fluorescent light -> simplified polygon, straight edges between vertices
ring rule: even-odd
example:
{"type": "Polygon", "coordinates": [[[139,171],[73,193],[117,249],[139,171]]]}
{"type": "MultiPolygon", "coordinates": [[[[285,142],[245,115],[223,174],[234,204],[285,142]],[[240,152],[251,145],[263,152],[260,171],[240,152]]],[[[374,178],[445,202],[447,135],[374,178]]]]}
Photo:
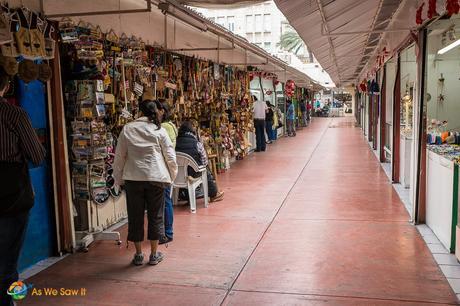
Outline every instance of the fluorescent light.
{"type": "Polygon", "coordinates": [[[438,51],[438,54],[441,55],[447,52],[456,47],[460,46],[460,39],[459,39],[454,42],[443,48],[438,51]]]}

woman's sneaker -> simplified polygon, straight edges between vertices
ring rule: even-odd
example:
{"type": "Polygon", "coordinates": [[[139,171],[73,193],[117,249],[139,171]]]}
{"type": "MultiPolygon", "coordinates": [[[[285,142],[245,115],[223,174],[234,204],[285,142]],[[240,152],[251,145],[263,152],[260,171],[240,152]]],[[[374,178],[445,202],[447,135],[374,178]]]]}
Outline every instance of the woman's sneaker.
{"type": "Polygon", "coordinates": [[[160,263],[164,258],[164,256],[161,252],[157,252],[155,255],[151,254],[149,260],[149,264],[152,265],[156,265],[160,263]]]}
{"type": "Polygon", "coordinates": [[[143,264],[144,256],[142,253],[140,254],[135,254],[133,260],[132,259],[132,264],[137,265],[135,266],[139,266],[143,264]]]}
{"type": "Polygon", "coordinates": [[[162,236],[159,240],[159,243],[160,245],[167,244],[173,241],[173,238],[165,235],[166,236],[162,236]]]}

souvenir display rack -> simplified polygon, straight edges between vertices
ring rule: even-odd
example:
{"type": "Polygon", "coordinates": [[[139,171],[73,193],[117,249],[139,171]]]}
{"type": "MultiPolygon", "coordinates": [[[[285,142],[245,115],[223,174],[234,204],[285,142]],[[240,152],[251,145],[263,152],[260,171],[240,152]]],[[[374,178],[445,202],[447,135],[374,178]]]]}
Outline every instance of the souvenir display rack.
{"type": "Polygon", "coordinates": [[[104,216],[104,210],[110,210],[110,208],[103,209],[111,197],[116,199],[121,195],[115,184],[112,176],[113,148],[113,138],[104,121],[106,114],[106,108],[113,106],[105,103],[103,80],[73,80],[67,82],[65,90],[66,98],[67,117],[70,124],[70,141],[69,145],[72,153],[72,159],[71,168],[74,205],[76,213],[75,229],[79,235],[79,247],[86,248],[93,240],[113,240],[120,243],[120,233],[104,230],[117,221],[116,216],[104,216]]]}

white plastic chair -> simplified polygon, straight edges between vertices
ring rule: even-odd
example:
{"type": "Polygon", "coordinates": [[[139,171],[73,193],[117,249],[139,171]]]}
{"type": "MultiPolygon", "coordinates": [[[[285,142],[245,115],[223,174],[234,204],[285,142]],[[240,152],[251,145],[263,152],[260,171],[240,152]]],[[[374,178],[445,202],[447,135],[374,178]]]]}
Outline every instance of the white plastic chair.
{"type": "Polygon", "coordinates": [[[196,195],[195,190],[199,185],[203,185],[203,189],[205,202],[205,207],[207,208],[209,203],[208,192],[207,170],[206,166],[199,166],[193,158],[189,155],[181,152],[177,152],[176,156],[178,168],[178,173],[176,178],[173,184],[173,200],[175,205],[177,202],[180,187],[181,188],[187,188],[189,197],[190,207],[192,213],[196,213],[196,195]],[[201,174],[201,176],[197,178],[194,178],[188,175],[188,167],[190,167],[196,172],[201,174]]]}

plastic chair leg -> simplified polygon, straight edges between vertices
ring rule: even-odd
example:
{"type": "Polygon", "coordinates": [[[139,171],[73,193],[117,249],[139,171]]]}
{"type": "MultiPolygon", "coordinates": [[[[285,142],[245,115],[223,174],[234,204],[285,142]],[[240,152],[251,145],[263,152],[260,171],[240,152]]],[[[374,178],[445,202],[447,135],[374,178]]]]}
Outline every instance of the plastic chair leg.
{"type": "Polygon", "coordinates": [[[205,204],[205,208],[207,208],[209,204],[208,189],[207,173],[205,172],[203,172],[202,177],[202,181],[203,189],[205,204]]]}
{"type": "Polygon", "coordinates": [[[179,193],[179,188],[173,187],[172,197],[173,203],[173,205],[177,205],[179,193]]]}
{"type": "Polygon", "coordinates": [[[196,198],[195,189],[193,185],[194,184],[189,184],[188,187],[189,200],[190,204],[190,208],[192,213],[196,213],[196,198]]]}

